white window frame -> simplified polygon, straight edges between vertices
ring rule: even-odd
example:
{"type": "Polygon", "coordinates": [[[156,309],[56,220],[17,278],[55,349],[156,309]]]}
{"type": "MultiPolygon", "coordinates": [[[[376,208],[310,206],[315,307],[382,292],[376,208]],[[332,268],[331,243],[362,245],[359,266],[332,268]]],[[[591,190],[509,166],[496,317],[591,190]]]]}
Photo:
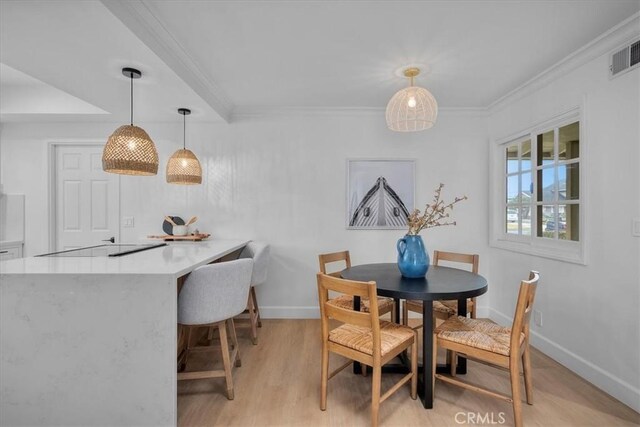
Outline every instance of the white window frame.
{"type": "MultiPolygon", "coordinates": [[[[490,246],[511,251],[585,265],[586,261],[586,184],[586,161],[587,145],[586,141],[584,105],[571,109],[550,119],[515,134],[495,140],[492,145],[491,161],[490,222],[490,246]],[[579,207],[579,241],[557,239],[557,229],[554,238],[537,237],[537,196],[538,192],[537,171],[542,168],[537,165],[537,135],[573,123],[579,121],[580,149],[578,158],[567,161],[557,161],[558,152],[554,149],[554,169],[566,163],[579,163],[579,182],[580,192],[578,201],[579,207]],[[506,146],[526,140],[531,140],[531,166],[530,170],[533,187],[531,206],[531,236],[506,233],[507,218],[506,183],[506,146]]],[[[554,145],[558,144],[557,130],[554,134],[554,145]]],[[[522,218],[519,213],[518,226],[520,231],[522,218]]],[[[558,205],[557,201],[548,204],[558,205]]]]}

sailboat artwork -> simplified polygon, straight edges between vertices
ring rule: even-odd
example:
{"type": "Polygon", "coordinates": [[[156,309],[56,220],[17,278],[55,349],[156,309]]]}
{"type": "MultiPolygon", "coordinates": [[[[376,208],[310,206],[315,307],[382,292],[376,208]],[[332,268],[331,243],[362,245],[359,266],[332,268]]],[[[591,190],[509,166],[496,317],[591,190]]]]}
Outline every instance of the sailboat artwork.
{"type": "Polygon", "coordinates": [[[358,205],[353,214],[349,223],[349,227],[364,227],[368,228],[377,227],[403,227],[407,225],[407,220],[409,213],[405,205],[401,199],[388,183],[385,177],[379,176],[372,187],[365,195],[358,205]]]}

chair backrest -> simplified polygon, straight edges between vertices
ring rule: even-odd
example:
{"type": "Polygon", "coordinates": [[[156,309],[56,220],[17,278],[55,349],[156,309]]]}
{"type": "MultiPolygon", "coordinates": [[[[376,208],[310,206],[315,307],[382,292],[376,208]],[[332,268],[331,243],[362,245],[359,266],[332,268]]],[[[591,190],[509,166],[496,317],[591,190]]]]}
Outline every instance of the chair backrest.
{"type": "Polygon", "coordinates": [[[241,259],[232,261],[206,265],[195,269],[186,279],[178,297],[178,323],[186,325],[205,325],[234,317],[243,312],[247,304],[253,265],[253,261],[249,259],[241,259]]]}
{"type": "Polygon", "coordinates": [[[373,346],[373,359],[380,358],[381,349],[379,316],[377,298],[376,283],[372,281],[367,282],[351,281],[321,273],[317,273],[317,280],[322,327],[322,334],[323,340],[327,340],[330,332],[329,325],[329,319],[334,319],[343,323],[369,328],[372,330],[373,346]],[[331,291],[352,296],[358,296],[362,298],[369,298],[370,304],[370,309],[368,313],[362,312],[357,312],[352,309],[347,309],[328,303],[329,299],[329,291],[331,291]]]}
{"type": "Polygon", "coordinates": [[[253,272],[251,282],[251,286],[255,286],[264,283],[267,278],[269,260],[270,250],[270,246],[267,244],[251,241],[245,247],[242,251],[239,257],[241,259],[248,258],[253,260],[253,272]]]}
{"type": "Polygon", "coordinates": [[[440,261],[444,261],[469,264],[471,265],[471,272],[478,274],[479,259],[479,255],[475,254],[468,254],[449,252],[434,250],[433,264],[437,266],[440,261]]]}
{"type": "Polygon", "coordinates": [[[342,268],[336,271],[327,272],[327,264],[338,262],[344,262],[344,268],[350,268],[351,266],[350,254],[349,251],[342,251],[338,252],[323,254],[318,255],[319,261],[320,272],[335,277],[340,277],[340,272],[342,268]]]}
{"type": "Polygon", "coordinates": [[[539,273],[535,271],[530,271],[529,280],[525,280],[521,281],[512,328],[510,342],[512,352],[520,346],[520,334],[524,333],[525,337],[525,341],[529,341],[530,320],[538,282],[539,280],[539,273]]]}

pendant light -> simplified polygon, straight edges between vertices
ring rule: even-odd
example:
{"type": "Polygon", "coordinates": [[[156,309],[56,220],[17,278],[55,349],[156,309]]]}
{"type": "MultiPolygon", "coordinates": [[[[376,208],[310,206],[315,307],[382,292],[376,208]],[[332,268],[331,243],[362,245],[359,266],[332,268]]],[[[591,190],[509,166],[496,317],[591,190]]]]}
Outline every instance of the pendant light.
{"type": "Polygon", "coordinates": [[[166,179],[168,183],[186,185],[201,184],[202,180],[202,174],[200,162],[192,151],[186,149],[186,115],[192,114],[190,110],[185,108],[181,108],[177,110],[179,114],[183,115],[183,148],[175,152],[170,158],[167,164],[166,173],[166,179]]]}
{"type": "Polygon", "coordinates": [[[386,108],[386,119],[387,125],[390,130],[401,132],[412,132],[425,130],[431,128],[436,123],[438,108],[436,100],[428,90],[414,85],[414,79],[421,71],[417,68],[414,67],[404,70],[404,76],[410,79],[410,86],[397,92],[390,100],[386,108]]]}
{"type": "Polygon", "coordinates": [[[124,125],[115,130],[108,140],[104,148],[102,157],[103,169],[105,172],[128,175],[156,175],[159,163],[157,150],[153,142],[144,129],[133,125],[133,80],[141,77],[141,71],[131,68],[123,68],[121,73],[125,76],[130,78],[130,125],[124,125]]]}

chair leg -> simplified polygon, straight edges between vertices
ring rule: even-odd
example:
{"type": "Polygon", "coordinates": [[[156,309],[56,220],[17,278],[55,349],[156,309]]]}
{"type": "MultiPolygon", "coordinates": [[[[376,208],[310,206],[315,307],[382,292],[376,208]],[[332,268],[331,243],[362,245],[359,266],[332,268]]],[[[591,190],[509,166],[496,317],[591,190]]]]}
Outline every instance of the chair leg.
{"type": "Polygon", "coordinates": [[[529,348],[528,343],[525,343],[525,349],[522,356],[524,376],[526,396],[527,404],[532,405],[533,403],[533,387],[532,380],[531,365],[529,348]]]}
{"type": "Polygon", "coordinates": [[[228,344],[228,340],[226,328],[226,320],[221,322],[218,326],[220,336],[221,344],[221,349],[224,367],[226,384],[227,390],[227,398],[232,401],[234,398],[233,382],[232,378],[230,358],[228,344]]]}
{"type": "Polygon", "coordinates": [[[520,384],[519,363],[519,359],[516,355],[515,357],[511,356],[509,365],[512,394],[513,404],[514,418],[516,427],[522,427],[521,400],[520,384]]]}
{"type": "Polygon", "coordinates": [[[229,334],[231,339],[233,348],[236,352],[235,367],[241,367],[241,359],[240,355],[239,346],[236,333],[234,319],[232,318],[228,320],[227,325],[229,330],[229,334]]]}
{"type": "Polygon", "coordinates": [[[253,298],[257,321],[257,327],[261,328],[262,326],[261,319],[258,302],[257,301],[257,296],[255,291],[255,287],[251,286],[251,294],[252,298],[253,298]]]}
{"type": "Polygon", "coordinates": [[[327,342],[323,342],[322,347],[321,373],[321,397],[320,408],[323,412],[326,410],[327,402],[327,389],[328,377],[329,359],[329,355],[328,346],[327,342]]]}
{"type": "Polygon", "coordinates": [[[257,321],[256,310],[252,296],[251,291],[249,294],[248,301],[249,318],[250,324],[252,344],[257,345],[257,321]]]}
{"type": "Polygon", "coordinates": [[[411,367],[412,373],[411,386],[411,390],[410,395],[413,400],[417,400],[417,394],[418,372],[418,335],[416,331],[414,331],[414,341],[411,347],[411,367]]]}
{"type": "Polygon", "coordinates": [[[373,366],[372,385],[372,416],[371,423],[372,427],[378,427],[378,417],[380,402],[381,380],[381,365],[373,366]]]}
{"type": "MultiPolygon", "coordinates": [[[[435,399],[435,383],[437,363],[437,337],[434,333],[433,340],[433,345],[432,366],[432,388],[434,397],[435,399]]],[[[424,363],[424,357],[423,355],[423,365],[424,363]]]]}
{"type": "Polygon", "coordinates": [[[477,302],[476,298],[472,298],[472,303],[473,301],[471,313],[471,318],[475,319],[476,317],[477,302]]]}
{"type": "Polygon", "coordinates": [[[457,354],[455,351],[447,350],[447,355],[451,369],[450,374],[455,377],[456,376],[457,364],[457,354]]]}
{"type": "Polygon", "coordinates": [[[406,300],[403,302],[401,302],[402,306],[402,324],[406,326],[408,325],[408,313],[407,302],[406,300]]]}
{"type": "Polygon", "coordinates": [[[390,314],[391,318],[390,320],[393,324],[396,320],[396,312],[398,309],[395,302],[394,300],[390,314]]]}

